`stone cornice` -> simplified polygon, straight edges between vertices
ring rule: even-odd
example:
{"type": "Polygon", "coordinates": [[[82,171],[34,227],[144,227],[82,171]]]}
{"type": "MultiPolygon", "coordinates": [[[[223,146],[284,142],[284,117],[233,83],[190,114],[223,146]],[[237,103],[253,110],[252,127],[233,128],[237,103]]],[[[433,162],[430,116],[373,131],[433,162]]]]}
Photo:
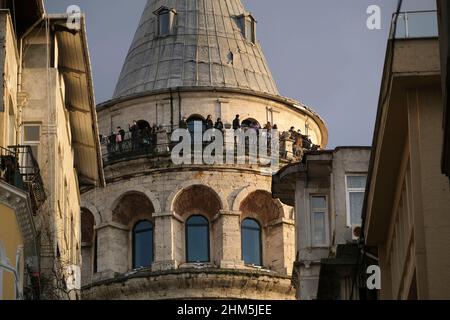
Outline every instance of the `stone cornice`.
{"type": "Polygon", "coordinates": [[[277,281],[288,280],[290,283],[291,277],[286,275],[282,275],[275,272],[255,270],[227,269],[211,268],[192,269],[182,268],[180,269],[170,270],[153,272],[149,271],[138,271],[134,273],[125,275],[119,275],[113,278],[98,281],[86,286],[81,289],[84,290],[88,290],[99,286],[123,283],[133,279],[138,279],[155,278],[174,275],[178,276],[182,279],[188,278],[189,275],[211,275],[218,276],[216,275],[238,276],[254,278],[264,277],[270,279],[279,280],[277,281]]]}
{"type": "Polygon", "coordinates": [[[0,203],[1,203],[15,211],[17,221],[20,229],[24,244],[24,254],[29,266],[37,270],[38,264],[37,258],[36,237],[36,232],[33,220],[33,211],[30,198],[28,193],[22,190],[8,184],[0,180],[0,203]]]}

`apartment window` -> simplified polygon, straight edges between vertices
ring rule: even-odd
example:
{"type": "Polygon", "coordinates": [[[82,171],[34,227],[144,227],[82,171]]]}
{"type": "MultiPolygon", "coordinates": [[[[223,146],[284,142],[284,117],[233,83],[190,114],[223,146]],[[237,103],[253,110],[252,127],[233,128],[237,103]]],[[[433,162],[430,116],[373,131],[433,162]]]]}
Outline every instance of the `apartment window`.
{"type": "Polygon", "coordinates": [[[170,9],[166,7],[162,7],[153,13],[158,16],[158,36],[165,36],[169,35],[173,33],[173,28],[175,19],[176,11],[172,9],[170,9]]]}
{"type": "Polygon", "coordinates": [[[357,175],[347,175],[346,178],[347,207],[347,222],[349,226],[361,225],[362,221],[362,209],[364,198],[366,183],[366,175],[359,174],[357,175]]]}
{"type": "Polygon", "coordinates": [[[252,43],[256,43],[256,21],[253,17],[252,15],[243,15],[238,18],[238,24],[240,28],[242,33],[246,40],[252,43]]]}
{"type": "Polygon", "coordinates": [[[328,230],[327,200],[326,196],[311,196],[310,201],[311,210],[312,240],[312,244],[314,247],[327,246],[328,244],[328,230]]]}
{"type": "Polygon", "coordinates": [[[32,153],[35,159],[39,162],[39,149],[41,130],[40,125],[34,124],[25,124],[23,128],[23,144],[27,146],[30,146],[31,148],[32,153]]]}

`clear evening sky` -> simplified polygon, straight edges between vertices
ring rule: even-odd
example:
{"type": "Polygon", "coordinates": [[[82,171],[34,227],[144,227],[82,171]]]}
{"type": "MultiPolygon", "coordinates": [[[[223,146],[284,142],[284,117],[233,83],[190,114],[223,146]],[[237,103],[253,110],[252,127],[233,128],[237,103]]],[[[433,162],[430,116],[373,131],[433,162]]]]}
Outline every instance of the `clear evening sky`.
{"type": "MultiPolygon", "coordinates": [[[[243,0],[245,6],[258,20],[257,36],[262,46],[272,72],[282,95],[296,99],[311,107],[323,117],[328,125],[330,137],[328,148],[353,145],[371,145],[388,34],[392,15],[397,5],[397,0],[243,0]],[[366,11],[369,5],[379,5],[382,11],[382,30],[369,31],[366,25],[367,16],[366,11]]],[[[89,45],[93,70],[96,98],[98,103],[110,99],[145,4],[146,0],[45,0],[47,11],[51,13],[65,12],[68,6],[74,4],[79,5],[87,17],[89,45]]],[[[435,0],[404,0],[403,11],[428,10],[436,8],[435,0]]]]}

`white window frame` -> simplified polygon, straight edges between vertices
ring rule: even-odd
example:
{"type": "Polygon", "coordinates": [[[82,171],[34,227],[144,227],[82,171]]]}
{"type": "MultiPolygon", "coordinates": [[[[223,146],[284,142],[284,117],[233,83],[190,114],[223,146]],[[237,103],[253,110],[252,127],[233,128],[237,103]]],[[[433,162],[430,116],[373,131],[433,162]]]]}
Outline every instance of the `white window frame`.
{"type": "Polygon", "coordinates": [[[40,147],[41,143],[40,139],[42,135],[42,125],[39,123],[25,123],[23,124],[22,137],[22,143],[23,145],[32,146],[36,146],[38,151],[37,159],[35,155],[33,155],[38,163],[40,162],[41,154],[41,149],[40,147]],[[25,140],[25,128],[28,127],[39,127],[39,140],[35,141],[36,140],[25,140]]]}
{"type": "Polygon", "coordinates": [[[353,224],[352,223],[351,219],[350,204],[350,193],[361,193],[361,192],[365,194],[366,190],[366,188],[349,188],[348,185],[348,178],[351,177],[365,177],[367,182],[367,173],[347,173],[345,176],[345,182],[346,202],[346,207],[347,223],[347,227],[351,228],[352,227],[357,225],[353,224]]]}
{"type": "Polygon", "coordinates": [[[312,248],[320,248],[329,247],[330,240],[329,221],[329,214],[328,216],[329,208],[329,199],[327,195],[323,194],[309,194],[309,199],[310,224],[311,236],[310,240],[312,248]],[[314,221],[314,217],[315,213],[323,213],[325,220],[325,243],[315,243],[314,221]],[[325,198],[326,208],[319,208],[314,210],[312,206],[312,198],[317,197],[325,198]]]}

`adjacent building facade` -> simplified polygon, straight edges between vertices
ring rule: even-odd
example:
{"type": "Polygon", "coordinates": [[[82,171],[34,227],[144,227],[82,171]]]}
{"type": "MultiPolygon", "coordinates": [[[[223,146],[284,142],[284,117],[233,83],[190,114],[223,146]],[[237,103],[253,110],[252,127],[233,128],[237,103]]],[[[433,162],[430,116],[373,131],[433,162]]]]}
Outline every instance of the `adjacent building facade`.
{"type": "MultiPolygon", "coordinates": [[[[2,164],[6,179],[15,187],[25,185],[22,207],[27,207],[27,192],[30,211],[25,217],[33,216],[29,223],[31,230],[36,230],[38,236],[31,232],[13,235],[6,233],[6,238],[26,248],[31,238],[35,241],[39,256],[32,268],[40,298],[77,298],[81,284],[81,253],[80,192],[101,186],[103,181],[97,123],[84,21],[84,17],[80,17],[80,25],[75,29],[67,27],[67,15],[55,16],[45,14],[42,1],[28,1],[19,5],[10,1],[3,1],[2,19],[3,45],[1,64],[4,72],[2,104],[0,108],[2,164]],[[16,24],[12,23],[11,16],[15,17],[16,24]]],[[[10,219],[14,206],[6,204],[7,209],[1,211],[0,219],[10,219]]],[[[20,270],[16,270],[19,275],[30,266],[27,261],[37,253],[32,251],[33,256],[25,257],[20,270]]],[[[17,196],[2,190],[0,198],[8,201],[17,196]]]]}
{"type": "Polygon", "coordinates": [[[436,13],[432,12],[400,13],[393,27],[388,46],[375,131],[372,157],[370,162],[368,187],[363,211],[364,215],[363,238],[368,249],[375,248],[381,269],[380,299],[450,299],[450,255],[448,249],[450,238],[450,192],[448,180],[441,170],[444,140],[443,119],[444,114],[441,81],[441,72],[436,13]]]}
{"type": "Polygon", "coordinates": [[[450,52],[449,42],[450,26],[449,20],[450,14],[450,7],[446,1],[441,0],[437,0],[439,36],[440,49],[441,65],[441,74],[442,96],[444,112],[443,115],[443,136],[444,134],[442,153],[442,171],[450,180],[450,103],[449,101],[450,97],[448,93],[449,91],[449,84],[450,52]]]}
{"type": "MultiPolygon", "coordinates": [[[[170,136],[184,116],[190,130],[196,122],[203,122],[208,114],[215,120],[222,117],[225,129],[230,129],[237,113],[243,126],[259,124],[261,128],[268,122],[278,125],[279,131],[287,131],[293,126],[307,133],[314,144],[325,147],[328,139],[327,129],[322,119],[309,108],[298,102],[280,96],[256,37],[256,21],[245,9],[239,0],[171,1],[149,0],[146,6],[119,79],[113,99],[98,106],[100,133],[107,137],[103,146],[103,161],[107,185],[104,189],[87,191],[82,197],[83,243],[83,299],[174,299],[178,298],[231,299],[292,299],[296,297],[291,282],[292,267],[295,259],[295,218],[292,208],[271,197],[271,178],[260,164],[238,163],[190,164],[176,165],[172,162],[170,136]],[[135,122],[131,133],[120,134],[120,129],[126,130],[135,122]],[[150,126],[154,130],[147,135],[150,126]]],[[[289,157],[280,160],[281,166],[289,163],[289,157]]],[[[292,144],[283,148],[292,153],[292,144]]]]}
{"type": "Polygon", "coordinates": [[[285,204],[295,207],[297,225],[296,232],[297,244],[293,280],[296,286],[297,298],[303,300],[323,299],[328,300],[340,300],[357,299],[359,295],[359,283],[355,281],[358,268],[358,243],[361,226],[361,217],[370,152],[370,147],[340,147],[333,150],[328,150],[305,153],[302,163],[297,163],[284,167],[274,176],[272,188],[274,196],[279,198],[285,204]]]}

